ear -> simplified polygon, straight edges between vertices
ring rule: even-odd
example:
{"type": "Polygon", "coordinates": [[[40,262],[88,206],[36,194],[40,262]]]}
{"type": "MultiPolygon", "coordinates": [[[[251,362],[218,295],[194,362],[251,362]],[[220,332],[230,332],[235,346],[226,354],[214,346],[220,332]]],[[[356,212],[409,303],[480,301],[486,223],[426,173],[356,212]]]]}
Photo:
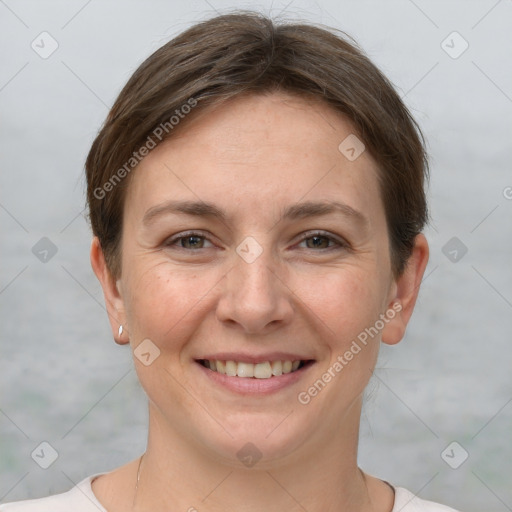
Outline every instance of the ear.
{"type": "Polygon", "coordinates": [[[127,331],[124,301],[119,289],[120,282],[115,280],[112,276],[107,266],[105,258],[98,238],[94,237],[92,241],[90,255],[91,266],[102,287],[109,319],[114,339],[119,344],[125,344],[129,342],[129,336],[127,331]],[[119,334],[119,327],[123,325],[123,332],[119,334]]]}
{"type": "Polygon", "coordinates": [[[414,246],[403,273],[397,278],[392,287],[392,291],[386,315],[389,319],[382,332],[382,342],[391,345],[395,344],[402,340],[408,323],[413,311],[419,291],[424,272],[428,262],[429,252],[428,242],[423,234],[420,234],[415,237],[414,246]],[[392,312],[397,313],[391,317],[392,312]]]}

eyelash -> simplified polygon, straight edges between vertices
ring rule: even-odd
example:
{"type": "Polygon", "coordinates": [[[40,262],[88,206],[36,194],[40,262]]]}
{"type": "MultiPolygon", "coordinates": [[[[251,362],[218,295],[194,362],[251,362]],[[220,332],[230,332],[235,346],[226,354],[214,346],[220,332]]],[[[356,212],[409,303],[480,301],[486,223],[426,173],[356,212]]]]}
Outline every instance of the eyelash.
{"type": "MultiPolygon", "coordinates": [[[[316,252],[323,251],[329,251],[339,249],[348,249],[350,248],[348,243],[323,231],[313,231],[305,233],[305,234],[298,243],[301,243],[309,239],[316,237],[322,237],[337,245],[339,247],[329,247],[318,250],[311,248],[305,248],[308,250],[316,252]]],[[[190,232],[181,233],[177,236],[173,236],[165,242],[165,246],[170,247],[175,247],[179,249],[192,252],[198,251],[202,249],[207,249],[209,248],[190,249],[177,246],[176,243],[187,238],[192,237],[204,238],[208,241],[208,237],[200,232],[196,231],[188,231],[190,232]]]]}

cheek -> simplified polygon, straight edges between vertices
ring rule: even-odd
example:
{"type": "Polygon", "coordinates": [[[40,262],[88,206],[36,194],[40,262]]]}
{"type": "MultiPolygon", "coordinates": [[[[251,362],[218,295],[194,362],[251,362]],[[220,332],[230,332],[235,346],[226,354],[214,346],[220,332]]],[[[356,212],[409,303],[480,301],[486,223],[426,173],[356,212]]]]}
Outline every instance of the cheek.
{"type": "Polygon", "coordinates": [[[197,326],[199,316],[203,315],[208,299],[208,295],[215,283],[213,273],[201,273],[179,268],[166,262],[158,262],[153,258],[149,259],[141,258],[131,267],[130,278],[130,284],[127,291],[128,300],[127,312],[133,334],[139,340],[149,338],[162,348],[172,339],[178,344],[183,337],[197,326]]]}
{"type": "Polygon", "coordinates": [[[297,282],[295,289],[297,294],[310,312],[316,317],[318,326],[323,330],[321,338],[327,340],[332,351],[340,351],[355,338],[365,328],[373,324],[381,311],[381,292],[377,276],[365,269],[355,267],[351,268],[339,268],[333,272],[324,273],[313,276],[303,276],[297,282]]]}
{"type": "Polygon", "coordinates": [[[368,269],[354,266],[336,270],[327,274],[316,280],[304,279],[301,294],[316,319],[316,324],[312,326],[317,337],[317,342],[323,344],[326,351],[326,356],[301,391],[298,397],[299,404],[312,404],[312,414],[318,417],[340,418],[346,411],[347,407],[360,397],[370,379],[378,355],[380,334],[370,336],[366,330],[373,326],[379,317],[382,302],[381,287],[377,274],[368,269]]]}

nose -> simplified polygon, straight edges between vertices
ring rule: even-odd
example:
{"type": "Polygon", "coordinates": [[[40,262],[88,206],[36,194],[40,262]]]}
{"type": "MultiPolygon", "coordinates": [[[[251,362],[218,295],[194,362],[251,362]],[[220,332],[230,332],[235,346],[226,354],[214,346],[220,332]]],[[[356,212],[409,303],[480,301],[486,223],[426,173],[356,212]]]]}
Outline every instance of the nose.
{"type": "Polygon", "coordinates": [[[279,271],[280,265],[276,265],[269,250],[265,249],[254,261],[248,262],[236,255],[235,263],[223,280],[223,290],[217,306],[217,318],[222,322],[237,326],[245,332],[251,334],[268,332],[277,328],[282,327],[290,322],[293,315],[292,292],[285,284],[285,275],[279,271]]]}

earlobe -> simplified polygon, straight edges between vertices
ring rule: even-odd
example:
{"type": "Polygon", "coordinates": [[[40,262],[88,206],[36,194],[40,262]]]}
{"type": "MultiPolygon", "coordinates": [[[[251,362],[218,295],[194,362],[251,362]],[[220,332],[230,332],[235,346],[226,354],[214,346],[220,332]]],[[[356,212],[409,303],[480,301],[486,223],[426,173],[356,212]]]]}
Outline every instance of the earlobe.
{"type": "Polygon", "coordinates": [[[119,289],[118,283],[111,274],[106,263],[105,257],[98,238],[94,237],[91,244],[90,259],[92,268],[102,287],[107,311],[114,339],[119,344],[125,344],[129,342],[128,333],[126,327],[126,323],[124,301],[119,289]]]}
{"type": "Polygon", "coordinates": [[[423,233],[416,236],[413,249],[403,273],[398,278],[393,286],[392,298],[388,307],[390,312],[393,309],[396,313],[385,326],[382,332],[382,342],[392,345],[398,343],[404,337],[407,325],[411,317],[418,295],[421,282],[428,262],[429,252],[428,243],[423,233]],[[396,304],[400,305],[399,309],[396,304]]]}

